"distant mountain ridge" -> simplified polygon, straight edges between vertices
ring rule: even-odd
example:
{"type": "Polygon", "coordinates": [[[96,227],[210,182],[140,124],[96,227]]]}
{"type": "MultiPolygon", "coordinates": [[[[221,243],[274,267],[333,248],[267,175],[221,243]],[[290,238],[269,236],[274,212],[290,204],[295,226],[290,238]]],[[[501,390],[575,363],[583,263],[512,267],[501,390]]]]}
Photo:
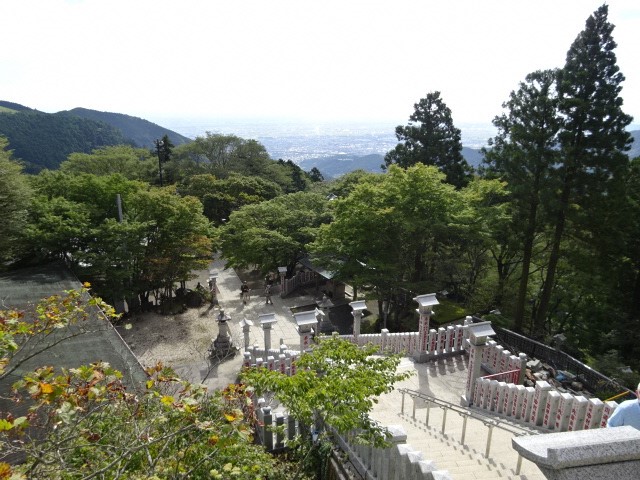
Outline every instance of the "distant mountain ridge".
{"type": "MultiPolygon", "coordinates": [[[[301,160],[298,164],[303,170],[308,171],[315,167],[322,173],[325,178],[336,178],[349,172],[360,169],[368,172],[377,173],[382,173],[381,165],[384,165],[384,155],[380,154],[371,154],[362,156],[349,154],[339,154],[329,156],[306,159],[301,160]]],[[[483,156],[479,150],[463,147],[462,152],[463,156],[472,167],[477,168],[481,163],[483,156]]]]}
{"type": "Polygon", "coordinates": [[[73,115],[90,120],[104,122],[122,131],[125,137],[133,141],[136,146],[144,148],[153,148],[155,140],[167,135],[171,141],[175,146],[191,142],[191,139],[178,133],[144,119],[119,113],[105,112],[82,108],[75,108],[66,112],[73,115]]]}
{"type": "Polygon", "coordinates": [[[43,169],[56,169],[72,152],[89,153],[94,149],[110,145],[129,144],[137,147],[150,149],[154,147],[154,140],[167,135],[175,146],[192,141],[173,131],[142,119],[122,114],[98,111],[81,108],[49,114],[12,102],[0,101],[0,135],[7,137],[9,141],[9,148],[14,151],[14,156],[25,164],[25,172],[36,173],[43,169]]]}

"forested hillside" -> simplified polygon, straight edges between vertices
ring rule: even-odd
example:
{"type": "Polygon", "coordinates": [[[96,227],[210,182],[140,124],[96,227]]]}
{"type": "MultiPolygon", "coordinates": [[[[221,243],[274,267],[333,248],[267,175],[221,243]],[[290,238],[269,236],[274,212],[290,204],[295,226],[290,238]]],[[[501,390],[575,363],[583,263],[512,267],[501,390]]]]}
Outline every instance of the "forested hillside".
{"type": "Polygon", "coordinates": [[[105,112],[82,108],[75,108],[67,112],[79,117],[95,121],[100,121],[108,124],[122,131],[124,136],[134,142],[135,146],[143,148],[154,148],[154,141],[167,135],[172,143],[177,146],[185,143],[189,143],[191,139],[144,119],[119,113],[105,112]]]}
{"type": "Polygon", "coordinates": [[[9,148],[14,152],[14,157],[24,162],[26,172],[35,173],[45,168],[50,169],[56,169],[72,152],[79,152],[88,153],[97,148],[104,146],[132,143],[124,137],[121,131],[103,122],[96,122],[68,114],[50,114],[33,111],[20,111],[13,113],[0,112],[0,134],[9,140],[9,148]]]}
{"type": "Polygon", "coordinates": [[[99,147],[125,144],[150,149],[154,147],[154,141],[167,135],[172,144],[181,145],[190,142],[188,138],[146,120],[118,113],[101,112],[80,108],[51,114],[38,111],[13,102],[0,101],[0,134],[9,140],[9,148],[13,150],[15,157],[24,163],[26,172],[35,173],[43,169],[56,169],[72,153],[89,153],[99,147]]]}

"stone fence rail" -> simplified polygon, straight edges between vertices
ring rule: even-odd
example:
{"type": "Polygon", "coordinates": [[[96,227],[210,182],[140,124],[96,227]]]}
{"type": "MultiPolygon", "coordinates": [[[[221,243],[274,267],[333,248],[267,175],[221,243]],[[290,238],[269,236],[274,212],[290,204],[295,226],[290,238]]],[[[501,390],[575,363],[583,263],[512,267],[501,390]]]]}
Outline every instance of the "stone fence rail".
{"type": "MultiPolygon", "coordinates": [[[[386,448],[377,448],[357,444],[354,440],[355,435],[342,436],[333,430],[333,434],[338,445],[348,456],[351,462],[362,478],[369,479],[404,480],[452,480],[447,471],[439,470],[434,462],[430,460],[425,460],[422,453],[413,449],[406,441],[407,436],[401,426],[390,426],[386,428],[390,435],[389,440],[390,446],[386,448]]],[[[257,409],[258,424],[256,428],[256,439],[270,452],[278,452],[286,448],[287,442],[293,440],[299,433],[300,425],[290,416],[285,413],[273,413],[270,407],[264,406],[257,409]]]]}
{"type": "Polygon", "coordinates": [[[605,427],[608,419],[618,405],[615,401],[608,401],[604,402],[597,398],[588,399],[583,396],[557,392],[547,381],[537,381],[535,387],[526,387],[522,385],[510,384],[484,378],[480,378],[476,380],[473,396],[472,405],[476,408],[502,415],[530,426],[537,427],[543,431],[552,431],[559,432],[585,430],[605,427]]]}
{"type": "Polygon", "coordinates": [[[311,284],[316,282],[319,276],[316,272],[312,271],[298,271],[294,276],[288,279],[283,276],[281,279],[281,285],[280,294],[284,296],[292,292],[298,288],[305,285],[311,284]]]}

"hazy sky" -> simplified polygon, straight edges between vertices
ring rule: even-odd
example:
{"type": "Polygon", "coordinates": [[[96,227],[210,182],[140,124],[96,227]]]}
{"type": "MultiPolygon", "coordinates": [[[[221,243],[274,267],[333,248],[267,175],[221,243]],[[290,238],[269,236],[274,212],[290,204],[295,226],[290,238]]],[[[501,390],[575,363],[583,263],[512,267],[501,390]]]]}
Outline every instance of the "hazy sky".
{"type": "MultiPolygon", "coordinates": [[[[563,66],[567,50],[601,0],[445,0],[323,1],[285,0],[0,0],[0,98],[50,113],[79,107],[129,114],[155,121],[168,118],[227,117],[289,117],[309,119],[360,119],[406,121],[413,108],[413,104],[429,92],[439,90],[453,114],[454,123],[473,122],[489,123],[526,74],[535,70],[563,66]]],[[[609,19],[615,26],[618,64],[626,77],[622,93],[625,111],[640,121],[640,2],[636,0],[609,0],[609,19]]]]}

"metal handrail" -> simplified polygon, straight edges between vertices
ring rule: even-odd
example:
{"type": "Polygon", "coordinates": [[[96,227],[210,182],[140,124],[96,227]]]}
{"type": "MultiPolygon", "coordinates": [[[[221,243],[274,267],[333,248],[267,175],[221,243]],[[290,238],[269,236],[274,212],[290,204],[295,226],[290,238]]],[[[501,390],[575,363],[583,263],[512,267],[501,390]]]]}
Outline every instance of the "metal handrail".
{"type": "MultiPolygon", "coordinates": [[[[427,410],[425,424],[429,427],[429,419],[430,409],[432,405],[443,408],[443,415],[441,433],[445,435],[446,419],[447,410],[451,410],[463,417],[463,424],[460,444],[465,446],[465,440],[467,423],[468,417],[482,422],[488,429],[487,439],[484,458],[489,458],[493,431],[494,427],[508,432],[516,436],[534,435],[540,433],[536,431],[519,427],[479,413],[473,412],[448,402],[417,391],[405,388],[397,390],[402,394],[401,412],[404,416],[405,402],[405,395],[409,395],[414,400],[412,414],[412,418],[415,422],[416,404],[415,399],[418,398],[425,401],[427,405],[427,410]]],[[[515,472],[516,476],[520,474],[522,458],[519,454],[515,472]]]]}

